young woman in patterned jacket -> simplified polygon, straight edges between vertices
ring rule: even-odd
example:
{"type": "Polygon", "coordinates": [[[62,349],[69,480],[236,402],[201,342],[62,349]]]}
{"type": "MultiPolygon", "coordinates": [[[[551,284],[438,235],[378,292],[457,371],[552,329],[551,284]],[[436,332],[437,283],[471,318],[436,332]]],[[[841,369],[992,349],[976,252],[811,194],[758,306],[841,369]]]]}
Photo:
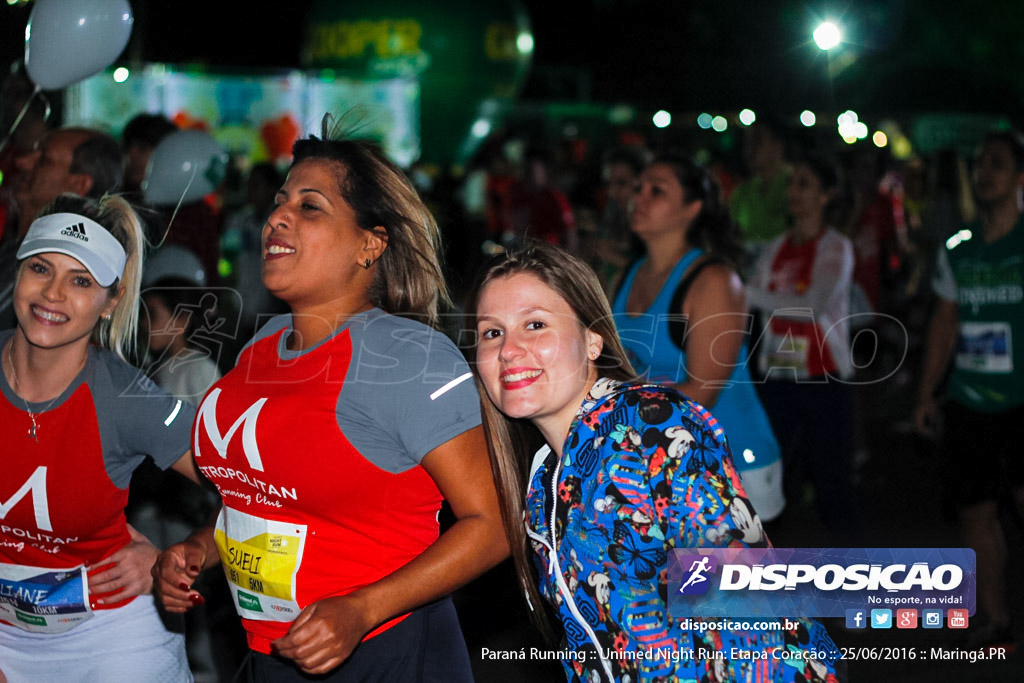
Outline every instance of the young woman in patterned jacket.
{"type": "Polygon", "coordinates": [[[810,657],[732,657],[734,650],[770,654],[794,649],[837,652],[821,625],[802,619],[792,631],[734,631],[711,628],[687,629],[667,611],[667,571],[669,550],[705,546],[754,547],[769,545],[760,522],[742,488],[723,430],[707,410],[670,387],[637,383],[616,331],[609,305],[592,270],[576,257],[554,246],[537,244],[496,256],[482,271],[468,298],[466,312],[475,332],[475,347],[469,350],[479,384],[490,400],[484,402],[484,421],[506,526],[520,581],[538,615],[541,595],[552,605],[562,628],[563,667],[569,681],[737,680],[753,677],[760,681],[836,681],[834,662],[810,657]]]}

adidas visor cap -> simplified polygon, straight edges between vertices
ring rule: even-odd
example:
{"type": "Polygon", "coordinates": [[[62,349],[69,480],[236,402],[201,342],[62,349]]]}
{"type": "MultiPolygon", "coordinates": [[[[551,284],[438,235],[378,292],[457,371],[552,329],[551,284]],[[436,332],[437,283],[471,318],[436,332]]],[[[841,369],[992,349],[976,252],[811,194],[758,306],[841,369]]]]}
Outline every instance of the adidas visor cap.
{"type": "Polygon", "coordinates": [[[90,272],[100,286],[107,287],[122,276],[126,262],[126,254],[124,248],[103,226],[84,216],[70,213],[55,213],[37,219],[31,225],[17,252],[18,260],[37,254],[51,252],[61,253],[76,259],[90,272]]]}

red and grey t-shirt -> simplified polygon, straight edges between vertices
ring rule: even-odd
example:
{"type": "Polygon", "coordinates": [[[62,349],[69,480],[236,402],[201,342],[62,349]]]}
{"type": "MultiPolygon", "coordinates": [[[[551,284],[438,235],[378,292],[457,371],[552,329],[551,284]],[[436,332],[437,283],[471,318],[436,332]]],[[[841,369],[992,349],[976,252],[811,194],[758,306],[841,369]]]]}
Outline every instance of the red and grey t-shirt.
{"type": "Polygon", "coordinates": [[[468,365],[450,339],[425,325],[372,309],[354,317],[327,339],[301,353],[286,350],[292,319],[286,314],[270,321],[240,355],[237,366],[213,386],[198,409],[192,446],[199,469],[218,487],[225,506],[217,525],[217,539],[225,572],[252,648],[267,653],[272,640],[284,635],[303,607],[326,597],[346,594],[383,578],[422,553],[438,537],[441,494],[420,463],[431,450],[481,423],[479,399],[468,365]]]}
{"type": "MultiPolygon", "coordinates": [[[[0,429],[3,435],[4,473],[0,480],[0,563],[31,567],[70,569],[83,565],[96,566],[130,541],[124,513],[131,474],[147,456],[165,470],[187,452],[194,408],[159,389],[142,371],[129,365],[110,352],[90,346],[86,366],[55,401],[29,404],[38,425],[35,439],[30,436],[31,419],[24,403],[0,372],[0,429]]],[[[12,332],[0,333],[0,349],[11,338],[12,332]]]]}

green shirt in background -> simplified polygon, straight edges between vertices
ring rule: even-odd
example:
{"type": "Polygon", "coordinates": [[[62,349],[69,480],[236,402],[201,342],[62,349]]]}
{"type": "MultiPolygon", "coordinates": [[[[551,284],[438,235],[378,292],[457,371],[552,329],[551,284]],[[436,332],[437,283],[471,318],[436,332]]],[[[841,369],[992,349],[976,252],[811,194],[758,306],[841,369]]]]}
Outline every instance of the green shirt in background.
{"type": "Polygon", "coordinates": [[[733,217],[739,226],[743,235],[744,243],[749,246],[768,241],[788,230],[788,210],[787,187],[791,169],[787,167],[772,180],[765,182],[756,177],[751,178],[737,185],[731,196],[730,207],[733,217]]]}
{"type": "Polygon", "coordinates": [[[1003,412],[1024,403],[1024,220],[1020,220],[1010,232],[992,243],[985,243],[981,226],[974,223],[949,240],[940,251],[934,289],[937,295],[945,300],[958,302],[959,332],[952,373],[950,377],[949,394],[953,400],[979,412],[1003,412]]]}

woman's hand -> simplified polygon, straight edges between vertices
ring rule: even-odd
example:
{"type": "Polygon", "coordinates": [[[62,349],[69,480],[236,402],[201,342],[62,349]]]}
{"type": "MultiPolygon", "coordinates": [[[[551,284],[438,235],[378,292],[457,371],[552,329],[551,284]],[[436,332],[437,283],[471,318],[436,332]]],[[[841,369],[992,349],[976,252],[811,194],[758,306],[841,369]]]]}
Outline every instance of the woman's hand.
{"type": "Polygon", "coordinates": [[[147,538],[128,524],[131,542],[99,563],[100,570],[89,574],[89,590],[94,602],[98,604],[114,604],[151,592],[153,585],[151,570],[160,552],[147,538]]]}
{"type": "Polygon", "coordinates": [[[358,598],[350,595],[323,599],[306,607],[292,625],[287,634],[271,643],[274,653],[292,660],[305,674],[323,674],[332,670],[345,661],[373,625],[358,598]]]}
{"type": "Polygon", "coordinates": [[[938,436],[937,423],[938,425],[938,403],[933,399],[924,399],[919,402],[914,411],[914,423],[916,431],[921,435],[930,439],[936,439],[938,436]]]}
{"type": "Polygon", "coordinates": [[[167,611],[173,613],[182,613],[205,602],[203,596],[190,588],[206,564],[206,550],[202,544],[191,537],[182,542],[171,546],[161,553],[152,566],[153,590],[167,611]]]}

